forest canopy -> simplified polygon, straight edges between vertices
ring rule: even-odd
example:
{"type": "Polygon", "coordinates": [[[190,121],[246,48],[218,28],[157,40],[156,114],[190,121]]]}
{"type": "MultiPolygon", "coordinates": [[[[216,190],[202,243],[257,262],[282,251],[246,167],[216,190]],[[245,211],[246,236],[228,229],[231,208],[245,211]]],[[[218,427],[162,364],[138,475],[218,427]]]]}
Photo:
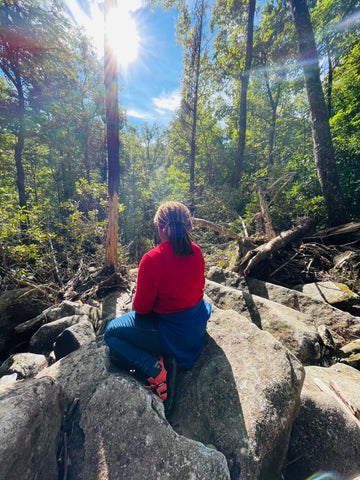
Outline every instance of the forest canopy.
{"type": "MultiPolygon", "coordinates": [[[[254,219],[264,199],[275,233],[288,229],[305,216],[314,219],[319,229],[360,218],[360,6],[358,0],[273,0],[261,2],[253,0],[179,1],[151,1],[152,8],[177,8],[176,38],[183,50],[183,73],[181,79],[181,104],[167,127],[144,122],[140,127],[129,123],[119,95],[120,120],[119,137],[119,264],[136,265],[143,254],[157,241],[152,219],[159,202],[174,198],[187,204],[194,215],[222,225],[240,234],[259,235],[254,219]]],[[[53,283],[61,286],[74,274],[80,262],[98,262],[103,260],[109,208],[104,75],[103,60],[98,58],[91,42],[70,20],[61,0],[0,0],[0,289],[6,289],[15,282],[53,283]]],[[[206,241],[217,241],[209,232],[199,232],[206,241]]]]}

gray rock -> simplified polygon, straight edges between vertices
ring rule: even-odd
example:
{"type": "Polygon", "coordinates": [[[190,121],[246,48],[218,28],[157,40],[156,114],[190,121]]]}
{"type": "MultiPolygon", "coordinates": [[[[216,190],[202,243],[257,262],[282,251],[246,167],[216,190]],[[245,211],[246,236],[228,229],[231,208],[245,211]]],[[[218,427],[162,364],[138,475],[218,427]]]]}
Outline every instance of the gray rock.
{"type": "Polygon", "coordinates": [[[5,385],[11,383],[16,382],[17,378],[17,374],[16,373],[12,373],[14,374],[5,375],[0,378],[0,386],[3,385],[5,385]]]}
{"type": "Polygon", "coordinates": [[[295,286],[294,289],[306,294],[316,299],[330,304],[334,306],[339,305],[344,306],[348,303],[350,306],[359,301],[359,297],[346,286],[345,284],[332,282],[333,281],[327,281],[325,282],[317,282],[295,286]]]}
{"type": "Polygon", "coordinates": [[[206,293],[219,308],[234,310],[247,318],[260,328],[270,333],[275,337],[295,355],[304,364],[318,364],[321,358],[320,338],[316,329],[311,319],[306,315],[277,303],[230,287],[226,287],[217,283],[207,280],[205,288],[206,293]]]}
{"type": "Polygon", "coordinates": [[[143,387],[137,380],[110,367],[108,351],[101,339],[97,339],[66,356],[48,368],[39,373],[38,378],[50,376],[62,383],[69,404],[75,400],[79,400],[65,424],[68,439],[67,446],[70,465],[67,479],[72,480],[110,479],[132,478],[156,480],[161,479],[182,480],[186,478],[197,480],[230,479],[225,457],[221,453],[178,435],[173,431],[165,418],[163,404],[157,396],[143,387]]]}
{"type": "Polygon", "coordinates": [[[234,272],[216,267],[212,266],[209,271],[206,278],[212,281],[226,286],[235,288],[239,289],[243,291],[248,291],[247,283],[245,277],[241,276],[234,272]]]}
{"type": "Polygon", "coordinates": [[[360,377],[360,372],[346,365],[337,364],[328,368],[309,366],[305,368],[306,374],[303,389],[301,395],[301,408],[300,413],[293,426],[288,455],[288,465],[285,476],[285,480],[302,480],[317,471],[321,470],[337,472],[343,478],[350,478],[360,472],[360,423],[345,405],[345,401],[360,412],[360,397],[359,393],[360,377]],[[340,396],[329,388],[330,382],[340,394],[340,396]]]}
{"type": "Polygon", "coordinates": [[[102,335],[108,322],[126,313],[132,309],[132,296],[130,292],[125,292],[122,290],[114,291],[110,293],[105,297],[102,305],[101,314],[101,320],[96,331],[96,335],[102,335]]]}
{"type": "Polygon", "coordinates": [[[6,357],[8,352],[16,345],[25,340],[15,335],[15,327],[20,324],[36,316],[48,306],[48,301],[44,295],[39,290],[28,288],[21,288],[21,289],[6,291],[0,294],[0,355],[6,357]]]}
{"type": "Polygon", "coordinates": [[[360,353],[360,338],[349,343],[340,349],[345,355],[349,355],[357,353],[360,353]]]}
{"type": "Polygon", "coordinates": [[[75,302],[67,301],[63,301],[60,305],[49,307],[34,318],[32,318],[26,322],[22,323],[15,328],[15,332],[18,334],[29,332],[32,334],[43,325],[65,317],[76,315],[86,315],[89,319],[95,328],[97,328],[101,315],[101,311],[100,308],[75,302]]]}
{"type": "Polygon", "coordinates": [[[214,309],[208,327],[205,348],[192,370],[179,373],[177,379],[176,399],[170,418],[171,423],[179,433],[207,444],[212,444],[227,457],[232,480],[279,479],[284,464],[292,423],[298,411],[300,395],[304,374],[303,368],[299,361],[270,334],[261,330],[232,310],[222,311],[214,309]]]}
{"type": "Polygon", "coordinates": [[[28,379],[0,387],[0,430],[1,434],[0,449],[0,480],[30,480],[37,479],[58,480],[57,451],[61,421],[63,416],[65,404],[61,387],[52,378],[47,377],[39,379],[28,379]]]}
{"type": "Polygon", "coordinates": [[[11,374],[16,373],[18,379],[23,379],[28,378],[34,376],[43,368],[47,367],[48,363],[44,355],[29,353],[25,352],[12,355],[1,365],[0,370],[0,377],[11,374]]]}
{"type": "Polygon", "coordinates": [[[150,394],[134,380],[117,375],[113,375],[98,386],[87,406],[82,412],[80,427],[84,434],[84,462],[82,472],[74,476],[70,474],[69,479],[96,480],[100,478],[112,479],[129,478],[127,479],[176,480],[190,479],[199,480],[230,479],[225,457],[218,451],[207,448],[202,444],[188,439],[175,433],[165,418],[163,409],[154,395],[150,394]]]}
{"type": "Polygon", "coordinates": [[[323,324],[329,329],[336,343],[340,345],[350,341],[355,338],[360,336],[360,325],[359,318],[341,310],[323,301],[296,290],[287,288],[258,280],[254,278],[248,277],[247,282],[250,293],[276,302],[303,313],[307,315],[312,321],[315,326],[318,327],[323,324]]]}
{"type": "Polygon", "coordinates": [[[78,323],[67,328],[57,337],[54,346],[54,351],[56,359],[57,360],[67,355],[73,351],[79,348],[86,343],[91,341],[96,338],[93,326],[91,322],[87,320],[83,320],[78,323]]]}
{"type": "Polygon", "coordinates": [[[85,320],[88,321],[88,317],[85,315],[73,315],[67,317],[61,318],[52,322],[41,326],[37,331],[31,338],[29,344],[29,350],[34,353],[47,354],[51,351],[54,343],[57,337],[67,328],[75,324],[85,320]]]}

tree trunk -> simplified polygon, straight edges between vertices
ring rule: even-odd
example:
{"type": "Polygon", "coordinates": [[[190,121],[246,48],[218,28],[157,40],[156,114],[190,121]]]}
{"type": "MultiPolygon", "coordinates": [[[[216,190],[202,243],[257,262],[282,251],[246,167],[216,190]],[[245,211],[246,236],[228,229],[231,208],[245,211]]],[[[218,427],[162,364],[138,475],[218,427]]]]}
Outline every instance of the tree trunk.
{"type": "Polygon", "coordinates": [[[242,174],[244,158],[246,138],[247,112],[247,94],[251,69],[253,45],[253,38],[254,20],[256,0],[249,0],[248,14],[247,37],[245,63],[244,71],[241,77],[240,109],[239,114],[239,133],[237,150],[235,158],[235,167],[233,180],[235,185],[239,183],[242,174]]]}
{"type": "MultiPolygon", "coordinates": [[[[25,101],[22,83],[19,71],[15,68],[14,72],[15,86],[17,90],[18,98],[18,119],[19,125],[17,133],[17,138],[14,151],[14,155],[16,168],[16,182],[19,198],[19,207],[26,210],[27,204],[27,198],[25,186],[25,175],[22,158],[25,140],[25,101]]],[[[26,221],[20,219],[20,230],[23,243],[28,243],[27,230],[27,226],[26,221]]]]}
{"type": "Polygon", "coordinates": [[[328,69],[327,90],[327,101],[328,113],[330,119],[332,115],[332,94],[333,74],[333,66],[331,57],[330,48],[331,47],[327,46],[328,65],[328,69]]]}
{"type": "Polygon", "coordinates": [[[333,146],[330,130],[328,112],[321,84],[318,56],[309,12],[306,0],[289,0],[291,7],[294,23],[298,38],[299,50],[303,68],[305,84],[308,99],[314,149],[314,154],[318,177],[323,193],[329,221],[330,225],[334,226],[348,222],[349,218],[344,205],[340,190],[333,146]]]}
{"type": "Polygon", "coordinates": [[[200,63],[201,55],[202,30],[204,11],[204,4],[202,1],[198,23],[196,26],[196,35],[194,40],[195,66],[194,64],[195,72],[195,78],[194,95],[192,113],[191,145],[190,152],[190,199],[189,206],[191,214],[193,215],[195,207],[195,172],[196,150],[197,117],[198,100],[199,90],[200,63]]]}
{"type": "Polygon", "coordinates": [[[118,198],[120,178],[119,149],[120,151],[119,132],[118,86],[118,80],[117,63],[115,55],[107,40],[106,29],[106,21],[109,14],[111,14],[111,8],[116,8],[116,0],[105,0],[104,7],[105,31],[104,71],[105,77],[105,102],[106,114],[107,136],[108,170],[108,180],[109,208],[105,258],[105,266],[110,268],[116,272],[118,265],[117,245],[118,241],[118,198]]]}
{"type": "Polygon", "coordinates": [[[275,237],[276,233],[273,227],[270,215],[268,204],[265,197],[265,193],[263,191],[261,187],[259,187],[258,192],[259,201],[261,210],[261,214],[264,222],[265,233],[270,239],[275,237]]]}
{"type": "Polygon", "coordinates": [[[24,146],[25,137],[24,118],[24,113],[23,102],[19,102],[19,127],[17,135],[17,140],[15,146],[15,160],[17,176],[16,182],[19,196],[19,206],[22,208],[26,208],[27,201],[26,203],[25,179],[25,175],[22,160],[22,154],[24,146]]]}
{"type": "Polygon", "coordinates": [[[276,131],[277,109],[279,102],[281,89],[280,85],[277,86],[275,100],[271,91],[269,79],[265,68],[264,72],[265,79],[271,110],[271,116],[269,132],[269,164],[272,165],[274,164],[274,157],[273,153],[275,138],[276,131]]]}

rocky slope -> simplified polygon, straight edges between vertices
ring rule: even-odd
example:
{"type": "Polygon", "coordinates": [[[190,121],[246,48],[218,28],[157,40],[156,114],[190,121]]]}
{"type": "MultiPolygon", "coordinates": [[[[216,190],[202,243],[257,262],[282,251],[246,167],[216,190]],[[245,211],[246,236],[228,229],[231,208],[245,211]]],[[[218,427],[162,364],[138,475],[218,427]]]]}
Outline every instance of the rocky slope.
{"type": "Polygon", "coordinates": [[[235,274],[213,267],[206,284],[206,294],[213,307],[203,352],[192,370],[178,371],[173,409],[166,418],[161,400],[146,389],[137,378],[111,364],[108,350],[102,339],[103,326],[112,318],[131,308],[129,292],[111,292],[99,308],[66,301],[56,307],[33,309],[40,301],[37,293],[25,290],[0,295],[1,353],[5,361],[0,367],[0,433],[0,480],[52,480],[146,479],[257,480],[304,480],[316,471],[332,471],[345,480],[355,479],[360,473],[360,383],[359,360],[360,319],[308,294],[251,279],[245,280],[235,274]]]}

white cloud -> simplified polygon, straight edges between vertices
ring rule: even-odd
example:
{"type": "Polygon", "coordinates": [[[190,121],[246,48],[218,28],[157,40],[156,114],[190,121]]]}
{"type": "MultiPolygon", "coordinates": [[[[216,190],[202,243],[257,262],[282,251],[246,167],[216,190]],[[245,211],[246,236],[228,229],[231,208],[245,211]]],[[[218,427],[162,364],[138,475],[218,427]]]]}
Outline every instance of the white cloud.
{"type": "Polygon", "coordinates": [[[152,114],[148,112],[144,112],[132,109],[128,109],[130,110],[126,110],[126,115],[129,117],[131,117],[146,120],[153,120],[154,118],[152,114]]]}
{"type": "Polygon", "coordinates": [[[170,93],[163,93],[158,97],[152,97],[152,101],[156,108],[157,112],[164,115],[169,112],[173,112],[180,106],[180,102],[181,98],[180,92],[178,89],[170,93]]]}

